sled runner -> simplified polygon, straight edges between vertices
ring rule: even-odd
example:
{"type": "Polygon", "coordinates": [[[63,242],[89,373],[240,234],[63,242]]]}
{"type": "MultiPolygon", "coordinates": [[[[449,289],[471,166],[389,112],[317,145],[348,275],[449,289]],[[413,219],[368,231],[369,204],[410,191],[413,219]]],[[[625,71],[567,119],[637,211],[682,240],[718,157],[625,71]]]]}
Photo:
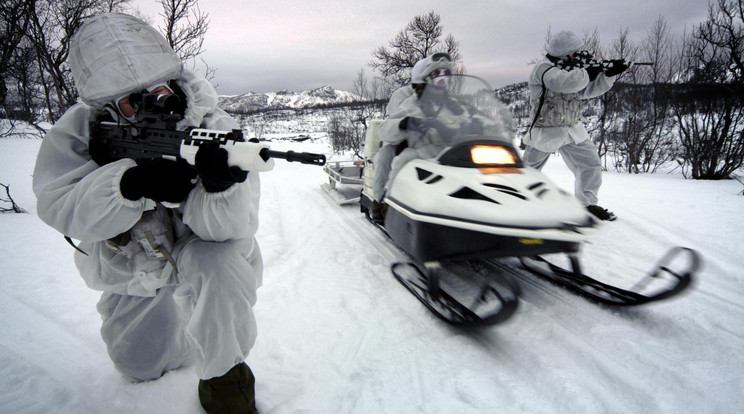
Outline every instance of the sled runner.
{"type": "Polygon", "coordinates": [[[327,162],[324,169],[329,178],[329,183],[320,186],[326,193],[336,202],[340,205],[355,203],[359,202],[359,187],[354,196],[347,196],[347,192],[339,190],[338,185],[346,185],[360,187],[363,183],[363,179],[362,175],[363,169],[363,161],[345,160],[343,161],[335,161],[327,162]]]}

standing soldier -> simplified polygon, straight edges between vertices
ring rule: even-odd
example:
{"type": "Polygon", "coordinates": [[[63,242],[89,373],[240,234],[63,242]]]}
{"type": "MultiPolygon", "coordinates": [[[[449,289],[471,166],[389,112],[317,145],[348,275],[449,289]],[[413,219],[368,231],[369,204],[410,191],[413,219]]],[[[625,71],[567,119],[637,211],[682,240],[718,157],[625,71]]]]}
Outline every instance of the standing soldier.
{"type": "Polygon", "coordinates": [[[613,85],[617,76],[629,67],[620,61],[604,72],[601,66],[583,68],[569,65],[564,68],[556,64],[560,61],[566,62],[576,58],[584,43],[571,31],[561,31],[554,36],[549,43],[547,56],[536,64],[529,79],[529,86],[532,124],[528,133],[522,140],[526,147],[523,158],[526,165],[541,170],[546,163],[551,153],[558,151],[575,177],[575,195],[587,208],[593,214],[600,219],[611,221],[616,219],[615,214],[598,205],[598,192],[602,181],[600,160],[597,151],[581,121],[583,105],[581,101],[599,96],[607,92],[613,85]]]}

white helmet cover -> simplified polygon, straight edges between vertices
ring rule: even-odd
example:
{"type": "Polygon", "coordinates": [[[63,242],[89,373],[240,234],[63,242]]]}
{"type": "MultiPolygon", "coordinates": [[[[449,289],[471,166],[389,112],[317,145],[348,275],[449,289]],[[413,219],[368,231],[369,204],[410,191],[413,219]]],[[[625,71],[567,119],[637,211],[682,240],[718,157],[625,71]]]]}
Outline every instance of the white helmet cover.
{"type": "Polygon", "coordinates": [[[150,25],[132,16],[118,13],[108,13],[95,16],[84,23],[71,39],[69,59],[72,75],[81,99],[86,103],[93,106],[101,106],[117,97],[145,89],[155,84],[178,78],[182,70],[182,62],[160,33],[150,25]]]}
{"type": "Polygon", "coordinates": [[[418,61],[414,66],[412,70],[412,83],[426,83],[426,77],[432,73],[435,69],[446,69],[452,72],[453,70],[453,64],[450,55],[446,53],[436,53],[418,61]]]}
{"type": "Polygon", "coordinates": [[[561,31],[554,36],[553,36],[548,45],[548,54],[555,57],[566,57],[578,51],[583,47],[583,43],[573,32],[567,31],[561,31]]]}

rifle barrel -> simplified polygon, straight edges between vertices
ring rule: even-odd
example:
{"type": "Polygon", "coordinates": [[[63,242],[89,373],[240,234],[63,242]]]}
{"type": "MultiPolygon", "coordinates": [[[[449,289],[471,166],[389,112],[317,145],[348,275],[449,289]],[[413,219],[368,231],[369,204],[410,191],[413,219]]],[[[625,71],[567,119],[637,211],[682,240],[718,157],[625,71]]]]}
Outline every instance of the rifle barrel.
{"type": "Polygon", "coordinates": [[[261,150],[260,154],[264,159],[273,158],[278,158],[287,160],[289,162],[299,162],[305,164],[311,164],[321,166],[325,165],[326,162],[326,158],[324,154],[317,154],[313,153],[288,151],[286,152],[269,150],[265,148],[266,149],[261,150]]]}

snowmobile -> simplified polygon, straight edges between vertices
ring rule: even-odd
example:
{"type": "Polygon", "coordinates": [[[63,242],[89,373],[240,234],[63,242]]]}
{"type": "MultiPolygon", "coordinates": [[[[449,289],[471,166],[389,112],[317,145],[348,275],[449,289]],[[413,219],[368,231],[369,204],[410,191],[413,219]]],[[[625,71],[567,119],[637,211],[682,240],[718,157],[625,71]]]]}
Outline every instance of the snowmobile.
{"type": "MultiPolygon", "coordinates": [[[[361,212],[384,232],[412,260],[392,264],[392,271],[397,280],[438,317],[450,323],[461,325],[482,325],[503,322],[513,315],[519,304],[520,288],[516,278],[523,277],[525,269],[601,302],[618,305],[637,305],[674,296],[688,287],[699,262],[697,254],[689,249],[676,248],[633,290],[621,289],[582,274],[578,256],[581,245],[598,227],[599,222],[574,196],[561,189],[539,171],[525,167],[502,121],[504,108],[486,82],[474,76],[450,75],[443,90],[427,87],[419,99],[421,107],[437,109],[446,100],[455,101],[465,109],[452,129],[436,118],[419,120],[420,130],[427,134],[435,134],[442,147],[435,157],[414,159],[394,171],[382,200],[375,200],[372,191],[375,155],[381,146],[379,132],[382,120],[374,120],[367,130],[359,201],[361,212]],[[555,253],[568,256],[571,266],[567,269],[546,260],[543,255],[555,253]],[[384,220],[375,219],[372,214],[375,203],[385,206],[384,220]],[[477,117],[479,128],[472,128],[467,124],[477,117]],[[661,288],[650,280],[665,279],[661,288]]],[[[328,173],[333,177],[343,171],[340,165],[328,173]]],[[[358,181],[359,171],[352,168],[351,172],[358,181]]]]}

